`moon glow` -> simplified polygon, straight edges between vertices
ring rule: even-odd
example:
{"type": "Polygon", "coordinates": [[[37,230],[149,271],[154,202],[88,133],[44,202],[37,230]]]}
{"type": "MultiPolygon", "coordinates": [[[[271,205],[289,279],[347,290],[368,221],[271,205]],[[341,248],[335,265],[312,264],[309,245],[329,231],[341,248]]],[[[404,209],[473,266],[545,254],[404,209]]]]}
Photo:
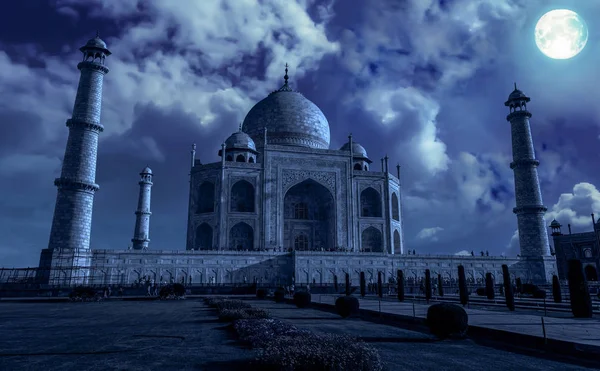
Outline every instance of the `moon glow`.
{"type": "Polygon", "coordinates": [[[582,51],[588,40],[588,28],[584,21],[578,14],[573,11],[565,9],[558,9],[547,12],[539,19],[535,27],[535,41],[537,46],[543,54],[553,59],[568,59],[574,57],[582,51]]]}

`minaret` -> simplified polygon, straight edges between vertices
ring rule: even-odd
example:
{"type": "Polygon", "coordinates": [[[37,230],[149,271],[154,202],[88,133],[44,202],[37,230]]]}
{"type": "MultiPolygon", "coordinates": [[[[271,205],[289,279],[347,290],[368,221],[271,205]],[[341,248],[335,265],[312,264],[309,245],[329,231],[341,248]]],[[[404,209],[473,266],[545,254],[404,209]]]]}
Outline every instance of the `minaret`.
{"type": "Polygon", "coordinates": [[[89,41],[80,50],[83,54],[83,59],[77,66],[81,73],[72,116],[65,124],[69,129],[68,140],[63,160],[61,176],[53,181],[58,189],[48,248],[48,250],[75,249],[89,250],[94,193],[100,188],[95,182],[98,138],[103,129],[100,120],[103,80],[104,76],[110,70],[104,65],[105,58],[111,54],[102,40],[97,36],[89,41]]]}
{"type": "Polygon", "coordinates": [[[136,212],[136,221],[133,240],[133,250],[146,250],[150,241],[149,236],[149,219],[151,214],[150,210],[151,196],[152,178],[153,176],[150,168],[146,166],[140,174],[141,178],[139,182],[140,188],[138,204],[136,212]]]}
{"type": "Polygon", "coordinates": [[[535,159],[535,155],[529,120],[532,115],[527,109],[526,105],[531,99],[519,90],[516,85],[505,104],[511,110],[506,118],[511,124],[511,129],[513,160],[510,165],[514,173],[516,206],[513,210],[517,217],[520,249],[520,255],[523,260],[528,262],[526,265],[533,277],[539,276],[539,280],[547,280],[549,264],[538,264],[545,262],[550,255],[549,241],[544,218],[547,208],[543,205],[537,169],[539,161],[535,159]]]}
{"type": "Polygon", "coordinates": [[[511,109],[507,119],[511,124],[511,129],[513,161],[510,165],[514,172],[516,206],[512,211],[517,215],[520,245],[520,255],[526,257],[549,256],[549,242],[544,219],[544,215],[547,209],[543,204],[537,170],[539,163],[535,158],[534,149],[529,120],[532,115],[525,106],[531,99],[518,89],[515,83],[515,89],[504,104],[511,109]]]}

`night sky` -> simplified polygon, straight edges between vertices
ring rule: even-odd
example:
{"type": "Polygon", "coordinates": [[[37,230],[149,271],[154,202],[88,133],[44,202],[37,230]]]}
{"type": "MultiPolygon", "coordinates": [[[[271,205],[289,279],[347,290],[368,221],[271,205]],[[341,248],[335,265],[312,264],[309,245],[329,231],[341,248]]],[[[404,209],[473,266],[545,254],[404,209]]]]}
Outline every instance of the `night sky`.
{"type": "Polygon", "coordinates": [[[502,0],[280,0],[147,0],[31,0],[4,2],[0,20],[0,267],[37,266],[40,250],[47,246],[56,194],[53,179],[59,176],[68,132],[64,122],[71,116],[79,75],[76,65],[82,57],[78,49],[98,31],[112,53],[106,63],[110,70],[104,85],[102,123],[106,129],[100,138],[97,177],[100,189],[95,198],[91,246],[95,249],[126,249],[132,239],[137,202],[139,173],[147,164],[155,171],[150,236],[152,249],[185,250],[190,144],[198,144],[198,157],[204,163],[217,162],[220,143],[235,130],[253,105],[283,84],[284,63],[290,64],[290,83],[321,108],[331,124],[331,149],[343,146],[349,133],[364,146],[378,171],[381,157],[388,155],[393,169],[398,162],[402,167],[404,225],[406,248],[422,253],[453,254],[462,250],[488,250],[493,255],[517,255],[514,185],[511,162],[510,124],[505,120],[508,110],[504,104],[515,83],[531,98],[532,126],[544,203],[549,209],[547,219],[572,224],[574,232],[591,230],[591,212],[600,212],[600,150],[600,84],[598,80],[600,1],[502,0]],[[550,60],[536,48],[532,31],[538,18],[552,8],[570,8],[586,19],[591,37],[582,53],[569,60],[550,60]]]}

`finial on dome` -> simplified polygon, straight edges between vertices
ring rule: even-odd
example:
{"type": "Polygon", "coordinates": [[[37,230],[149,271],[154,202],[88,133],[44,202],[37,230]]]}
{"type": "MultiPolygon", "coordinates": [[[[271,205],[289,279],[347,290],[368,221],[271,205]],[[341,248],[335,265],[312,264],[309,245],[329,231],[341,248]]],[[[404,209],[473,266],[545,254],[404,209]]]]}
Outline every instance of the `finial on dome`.
{"type": "Polygon", "coordinates": [[[517,87],[516,82],[514,82],[514,90],[518,90],[517,87]]]}
{"type": "Polygon", "coordinates": [[[285,67],[285,69],[284,82],[286,86],[288,83],[288,78],[289,80],[288,73],[288,65],[286,62],[285,67]]]}
{"type": "Polygon", "coordinates": [[[239,132],[242,132],[242,127],[243,123],[240,123],[239,126],[239,132]]]}

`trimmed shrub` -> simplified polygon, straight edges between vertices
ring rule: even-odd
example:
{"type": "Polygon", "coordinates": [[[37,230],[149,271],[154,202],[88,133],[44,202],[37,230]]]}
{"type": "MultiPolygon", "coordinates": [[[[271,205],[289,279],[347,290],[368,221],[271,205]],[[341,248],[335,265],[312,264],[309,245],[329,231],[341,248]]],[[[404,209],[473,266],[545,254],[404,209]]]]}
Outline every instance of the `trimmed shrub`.
{"type": "Polygon", "coordinates": [[[260,289],[256,290],[256,297],[259,299],[265,299],[267,296],[267,291],[264,289],[260,289]]]}
{"type": "Polygon", "coordinates": [[[553,298],[554,302],[559,303],[563,302],[562,301],[562,296],[559,278],[558,277],[557,275],[553,275],[552,282],[552,286],[553,298]]]}
{"type": "Polygon", "coordinates": [[[381,299],[383,297],[383,293],[382,276],[382,272],[379,271],[378,274],[377,287],[378,295],[381,299]]]}
{"type": "Polygon", "coordinates": [[[592,304],[587,282],[583,271],[583,267],[581,261],[577,259],[572,259],[568,261],[568,280],[570,296],[571,309],[574,316],[578,318],[591,318],[593,313],[592,310],[592,304]]]}
{"type": "Polygon", "coordinates": [[[368,371],[378,371],[383,370],[383,364],[377,350],[364,342],[350,336],[333,334],[320,334],[308,333],[308,334],[290,337],[285,336],[267,344],[265,348],[258,351],[258,360],[261,369],[272,370],[345,370],[368,371]]]}
{"type": "Polygon", "coordinates": [[[492,274],[488,272],[485,276],[485,282],[486,284],[485,289],[485,293],[488,299],[491,300],[495,298],[494,282],[493,279],[492,274]]]}
{"type": "Polygon", "coordinates": [[[468,325],[468,316],[465,310],[461,307],[457,305],[448,303],[439,303],[429,306],[427,313],[427,323],[430,329],[431,333],[439,338],[444,339],[449,337],[462,338],[466,336],[468,325]]]}
{"type": "Polygon", "coordinates": [[[161,288],[159,292],[159,296],[161,300],[170,299],[180,299],[185,298],[185,287],[181,284],[176,283],[170,284],[165,286],[161,288]]]}
{"type": "Polygon", "coordinates": [[[221,299],[221,300],[216,302],[214,306],[217,310],[219,312],[220,312],[227,309],[233,310],[240,309],[244,309],[251,308],[251,305],[248,303],[240,300],[221,299]]]}
{"type": "Polygon", "coordinates": [[[405,298],[405,288],[404,275],[402,270],[397,270],[397,294],[398,300],[402,302],[405,298]]]}
{"type": "Polygon", "coordinates": [[[296,292],[293,297],[294,303],[298,308],[304,308],[310,306],[311,300],[311,295],[309,292],[303,291],[299,291],[301,292],[296,292]]]}
{"type": "Polygon", "coordinates": [[[205,298],[205,302],[209,307],[216,308],[218,303],[219,303],[225,300],[224,298],[205,298]]]}
{"type": "Polygon", "coordinates": [[[338,313],[341,317],[346,318],[353,314],[357,313],[359,309],[359,303],[358,299],[352,296],[342,296],[337,299],[335,303],[335,307],[338,313]]]}
{"type": "Polygon", "coordinates": [[[360,294],[364,299],[366,292],[366,285],[365,274],[362,270],[360,273],[360,294]]]}
{"type": "Polygon", "coordinates": [[[425,272],[425,296],[427,303],[428,303],[432,296],[432,291],[431,274],[429,269],[426,269],[425,272]]]}
{"type": "Polygon", "coordinates": [[[467,288],[465,273],[464,266],[460,265],[458,267],[458,275],[460,299],[461,304],[464,306],[468,304],[469,298],[467,288]]]}
{"type": "Polygon", "coordinates": [[[334,275],[333,277],[334,285],[334,289],[337,294],[338,291],[338,279],[337,275],[334,275]]]}
{"type": "Polygon", "coordinates": [[[480,287],[476,289],[476,294],[479,296],[485,296],[486,294],[485,289],[486,288],[480,287]]]}
{"type": "Polygon", "coordinates": [[[532,295],[533,298],[540,299],[544,299],[548,296],[547,295],[546,291],[542,289],[537,289],[539,290],[534,291],[532,295]]]}
{"type": "Polygon", "coordinates": [[[75,288],[69,293],[69,297],[71,301],[86,301],[101,300],[102,295],[96,292],[96,288],[80,286],[75,288]]]}
{"type": "Polygon", "coordinates": [[[232,322],[236,320],[243,319],[251,319],[266,318],[270,318],[270,314],[266,310],[258,308],[245,308],[241,309],[225,309],[219,312],[219,320],[225,322],[232,322]]]}
{"type": "Polygon", "coordinates": [[[519,291],[523,294],[528,295],[533,295],[535,292],[540,290],[540,288],[536,285],[530,283],[526,283],[521,285],[521,290],[519,291]]]}
{"type": "Polygon", "coordinates": [[[439,273],[437,278],[438,282],[438,294],[441,298],[442,297],[444,296],[443,283],[442,275],[440,274],[439,273]]]}
{"type": "Polygon", "coordinates": [[[350,277],[349,273],[345,273],[345,292],[346,296],[349,296],[351,294],[351,290],[350,277]]]}
{"type": "Polygon", "coordinates": [[[234,328],[239,337],[240,340],[254,348],[258,348],[263,347],[267,344],[282,336],[289,337],[299,336],[310,333],[308,330],[300,330],[291,324],[277,319],[242,319],[234,322],[234,328]]]}
{"type": "Polygon", "coordinates": [[[285,289],[281,287],[278,287],[274,292],[274,301],[278,303],[284,302],[285,300],[285,289]]]}
{"type": "Polygon", "coordinates": [[[514,311],[515,309],[514,296],[513,289],[510,278],[510,273],[507,265],[503,263],[502,267],[503,275],[503,283],[505,299],[507,307],[510,311],[514,311]]]}

